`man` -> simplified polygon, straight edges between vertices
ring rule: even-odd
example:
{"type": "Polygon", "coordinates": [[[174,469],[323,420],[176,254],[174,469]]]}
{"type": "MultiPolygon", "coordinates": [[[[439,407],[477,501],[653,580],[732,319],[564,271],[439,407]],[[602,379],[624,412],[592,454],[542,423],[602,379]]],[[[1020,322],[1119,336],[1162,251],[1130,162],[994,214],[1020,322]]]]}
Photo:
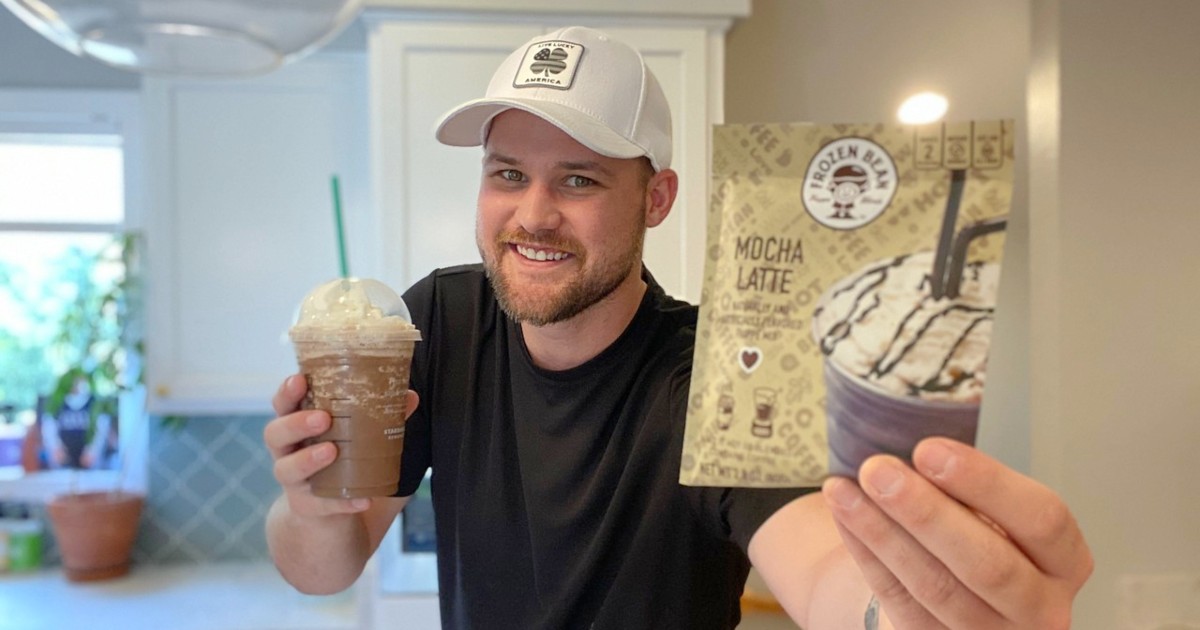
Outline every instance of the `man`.
{"type": "Polygon", "coordinates": [[[442,623],[451,628],[733,628],[739,620],[738,598],[751,561],[796,622],[808,630],[878,628],[1068,628],[1072,599],[1091,571],[1091,556],[1071,515],[1054,493],[965,445],[933,438],[916,449],[914,469],[891,457],[874,457],[861,468],[861,487],[849,479],[829,479],[821,492],[681,487],[677,482],[696,319],[695,308],[667,297],[640,263],[644,231],[667,218],[679,185],[670,165],[670,116],[663,92],[636,51],[594,30],[572,27],[532,40],[509,57],[493,78],[486,98],[468,103],[445,116],[437,132],[444,144],[484,146],[476,236],[483,264],[436,271],[404,294],[425,339],[415,355],[401,486],[396,498],[338,500],[313,497],[305,480],[335,457],[333,444],[299,445],[331,422],[324,412],[296,411],[305,389],[303,377],[289,377],[272,401],[279,415],[263,432],[284,494],[272,505],[266,528],[272,556],[284,577],[304,592],[334,593],[352,584],[426,471],[433,470],[442,623]]]}

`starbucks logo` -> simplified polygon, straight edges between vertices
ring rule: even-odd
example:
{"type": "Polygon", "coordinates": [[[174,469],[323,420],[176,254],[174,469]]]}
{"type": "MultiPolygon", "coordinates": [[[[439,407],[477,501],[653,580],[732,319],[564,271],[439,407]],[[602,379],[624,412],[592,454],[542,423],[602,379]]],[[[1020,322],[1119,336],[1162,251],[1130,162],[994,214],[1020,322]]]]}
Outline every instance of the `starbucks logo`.
{"type": "Polygon", "coordinates": [[[838,138],[825,145],[810,161],[804,178],[801,196],[807,212],[818,222],[827,227],[840,230],[852,230],[870,223],[887,209],[897,189],[898,176],[894,160],[883,147],[868,139],[853,137],[838,138]]]}

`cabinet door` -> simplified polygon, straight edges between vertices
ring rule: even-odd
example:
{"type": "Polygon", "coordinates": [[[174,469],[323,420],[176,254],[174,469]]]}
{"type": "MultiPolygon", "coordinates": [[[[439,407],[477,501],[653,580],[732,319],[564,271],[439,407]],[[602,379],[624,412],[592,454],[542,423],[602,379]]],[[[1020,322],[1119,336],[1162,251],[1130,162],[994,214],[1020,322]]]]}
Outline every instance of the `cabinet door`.
{"type": "Polygon", "coordinates": [[[647,232],[643,260],[667,293],[694,303],[699,303],[703,276],[704,254],[710,173],[710,147],[711,125],[722,120],[719,105],[723,91],[721,56],[709,51],[709,39],[716,46],[723,46],[721,37],[711,37],[705,29],[694,27],[640,27],[599,25],[600,29],[638,49],[662,86],[672,109],[673,153],[672,168],[679,173],[680,186],[676,202],[666,221],[647,232]]]}
{"type": "MultiPolygon", "coordinates": [[[[475,208],[481,153],[479,149],[442,146],[432,134],[441,115],[458,104],[482,96],[494,70],[512,50],[536,34],[554,29],[544,24],[511,24],[383,22],[374,25],[369,40],[373,154],[377,186],[380,231],[387,245],[383,257],[384,276],[396,285],[407,286],[437,267],[479,261],[474,238],[475,208]]],[[[705,212],[707,201],[709,128],[717,113],[710,106],[710,91],[721,87],[708,71],[721,65],[710,61],[711,41],[720,41],[702,27],[612,26],[602,24],[598,27],[639,48],[662,84],[673,109],[674,166],[681,176],[681,192],[668,221],[648,233],[644,258],[651,271],[670,294],[698,301],[702,276],[705,212]]]]}
{"type": "Polygon", "coordinates": [[[259,78],[238,80],[146,79],[144,84],[149,140],[150,199],[147,246],[147,378],[150,410],[154,413],[206,413],[269,412],[269,400],[283,377],[296,370],[286,332],[301,298],[314,284],[338,276],[339,266],[331,178],[336,174],[340,180],[351,272],[361,275],[374,274],[377,251],[370,235],[365,60],[361,53],[325,53],[259,78]]]}
{"type": "Polygon", "coordinates": [[[404,22],[386,22],[374,25],[369,36],[373,156],[380,227],[384,244],[383,265],[386,281],[405,288],[436,268],[480,261],[474,238],[475,206],[481,154],[478,149],[443,146],[434,137],[434,127],[442,114],[461,103],[483,95],[494,70],[513,49],[542,30],[538,27],[521,24],[461,26],[404,22]]]}

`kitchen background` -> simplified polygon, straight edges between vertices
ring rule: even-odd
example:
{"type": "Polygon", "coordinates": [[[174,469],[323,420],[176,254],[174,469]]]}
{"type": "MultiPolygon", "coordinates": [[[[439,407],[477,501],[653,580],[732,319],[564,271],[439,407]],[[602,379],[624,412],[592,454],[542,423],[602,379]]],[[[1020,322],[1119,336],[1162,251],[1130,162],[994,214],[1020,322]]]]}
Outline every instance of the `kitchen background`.
{"type": "MultiPolygon", "coordinates": [[[[709,68],[723,78],[725,101],[710,112],[730,122],[891,120],[898,102],[913,92],[932,88],[950,97],[950,119],[1008,117],[1018,120],[1021,168],[1008,236],[1001,304],[981,444],[1017,468],[1028,471],[1062,493],[1080,520],[1097,557],[1097,572],[1078,600],[1076,628],[1149,628],[1200,600],[1200,458],[1200,343],[1191,314],[1200,310],[1200,251],[1192,241],[1200,231],[1195,189],[1200,120],[1192,110],[1200,95],[1200,4],[1190,0],[878,1],[754,0],[725,37],[723,67],[709,68]]],[[[135,559],[148,564],[266,557],[260,522],[275,492],[259,437],[268,413],[242,410],[235,413],[193,413],[179,432],[149,421],[146,464],[148,505],[135,559]]],[[[143,79],[71,57],[0,11],[0,90],[43,89],[140,90],[143,79]]],[[[365,46],[367,27],[357,23],[329,48],[334,55],[357,55],[365,46]]],[[[360,269],[387,259],[387,254],[367,251],[360,269]]],[[[260,408],[272,393],[263,389],[260,408]]]]}

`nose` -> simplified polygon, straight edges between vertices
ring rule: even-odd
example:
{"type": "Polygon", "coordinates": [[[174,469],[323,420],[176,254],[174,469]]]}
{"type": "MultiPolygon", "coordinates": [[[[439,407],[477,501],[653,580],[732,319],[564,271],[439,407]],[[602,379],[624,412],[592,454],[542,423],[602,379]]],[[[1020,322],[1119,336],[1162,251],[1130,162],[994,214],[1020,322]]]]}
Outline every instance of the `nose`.
{"type": "Polygon", "coordinates": [[[545,231],[552,231],[558,228],[561,222],[561,216],[553,190],[545,186],[533,185],[526,188],[524,193],[518,201],[515,217],[522,228],[532,234],[545,231]]]}

